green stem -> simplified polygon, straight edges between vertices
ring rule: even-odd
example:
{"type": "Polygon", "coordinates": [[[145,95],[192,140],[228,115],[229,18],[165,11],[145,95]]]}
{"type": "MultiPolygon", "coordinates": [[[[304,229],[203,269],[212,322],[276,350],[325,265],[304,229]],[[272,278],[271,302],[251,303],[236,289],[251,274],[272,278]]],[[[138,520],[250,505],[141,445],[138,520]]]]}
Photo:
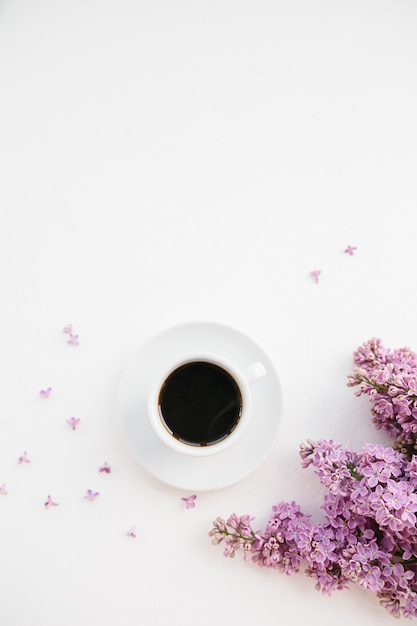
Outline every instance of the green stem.
{"type": "Polygon", "coordinates": [[[359,380],[360,383],[365,382],[371,386],[378,391],[388,392],[389,387],[393,386],[395,387],[397,386],[392,384],[388,385],[384,385],[376,383],[373,381],[365,377],[360,379],[359,380]]]}
{"type": "Polygon", "coordinates": [[[407,559],[399,559],[401,560],[395,562],[399,563],[406,565],[410,565],[415,564],[417,563],[417,558],[413,557],[415,558],[407,559]]]}
{"type": "Polygon", "coordinates": [[[230,532],[226,529],[223,533],[224,535],[233,537],[241,539],[245,541],[248,541],[253,542],[255,538],[255,534],[254,536],[253,532],[251,537],[247,537],[239,533],[236,533],[230,532]]]}
{"type": "Polygon", "coordinates": [[[347,464],[347,468],[348,468],[352,477],[356,479],[360,480],[364,477],[363,476],[356,472],[355,467],[353,464],[347,464]]]}

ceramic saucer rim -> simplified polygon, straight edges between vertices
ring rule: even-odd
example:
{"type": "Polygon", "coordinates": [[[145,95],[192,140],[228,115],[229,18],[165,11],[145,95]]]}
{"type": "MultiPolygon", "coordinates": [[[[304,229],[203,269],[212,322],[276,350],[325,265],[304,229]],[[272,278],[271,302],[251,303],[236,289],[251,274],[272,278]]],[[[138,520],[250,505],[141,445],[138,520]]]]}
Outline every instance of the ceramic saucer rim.
{"type": "Polygon", "coordinates": [[[282,410],[282,394],[281,385],[273,363],[260,346],[238,329],[214,322],[189,322],[170,327],[156,334],[138,348],[132,355],[120,380],[118,398],[118,416],[125,441],[142,467],[160,481],[173,487],[203,491],[218,489],[237,483],[259,467],[269,454],[275,442],[282,410]],[[155,352],[160,344],[164,343],[164,350],[178,349],[178,341],[182,345],[192,341],[197,350],[216,339],[221,343],[225,334],[228,339],[228,345],[222,344],[222,355],[230,359],[230,352],[249,355],[253,353],[267,365],[268,379],[262,393],[269,398],[270,405],[265,406],[265,401],[259,391],[254,393],[254,409],[264,422],[265,436],[260,438],[245,432],[240,439],[230,448],[219,454],[202,458],[197,458],[176,452],[168,448],[159,440],[146,420],[137,420],[137,414],[147,412],[147,401],[146,392],[154,369],[158,367],[159,355],[155,360],[155,352]],[[147,368],[143,367],[144,361],[154,353],[154,363],[147,362],[147,368]],[[140,382],[133,393],[134,382],[142,376],[140,382]],[[230,343],[236,342],[234,350],[230,347],[230,343]]]}

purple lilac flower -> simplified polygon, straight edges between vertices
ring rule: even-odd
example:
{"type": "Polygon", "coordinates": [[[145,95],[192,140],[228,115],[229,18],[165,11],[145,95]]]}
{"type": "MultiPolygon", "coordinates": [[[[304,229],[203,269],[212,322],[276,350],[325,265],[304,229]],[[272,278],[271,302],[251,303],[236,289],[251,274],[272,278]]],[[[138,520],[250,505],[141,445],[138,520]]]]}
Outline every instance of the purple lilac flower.
{"type": "Polygon", "coordinates": [[[58,506],[58,503],[54,501],[50,495],[49,496],[48,494],[47,499],[44,504],[44,506],[47,510],[48,509],[54,506],[58,506]]]}
{"type": "Polygon", "coordinates": [[[30,459],[28,457],[27,451],[23,451],[25,452],[18,458],[18,462],[19,464],[30,463],[30,459]]]}
{"type": "Polygon", "coordinates": [[[352,256],[357,248],[357,247],[349,245],[348,245],[344,251],[347,254],[351,256],[352,256]]]}
{"type": "Polygon", "coordinates": [[[72,324],[68,324],[65,328],[64,326],[63,332],[67,334],[69,336],[68,343],[69,344],[74,346],[78,346],[79,344],[79,339],[78,335],[73,332],[73,328],[72,324]]]}
{"type": "Polygon", "coordinates": [[[322,506],[323,520],[315,523],[303,512],[298,504],[281,502],[273,507],[272,514],[263,529],[256,530],[252,526],[252,517],[233,514],[226,521],[220,518],[216,520],[210,533],[214,544],[224,543],[224,556],[233,557],[240,550],[245,558],[262,567],[272,568],[288,574],[298,572],[304,566],[304,572],[315,581],[316,588],[326,594],[357,584],[374,592],[384,607],[395,616],[417,617],[417,533],[416,522],[417,500],[417,459],[409,460],[392,448],[369,444],[356,452],[333,441],[310,441],[300,447],[301,464],[306,468],[311,466],[327,489],[322,506]]]}
{"type": "Polygon", "coordinates": [[[192,495],[187,497],[183,497],[181,498],[185,503],[185,508],[187,509],[194,508],[195,506],[195,501],[197,496],[194,494],[192,495]]]}
{"type": "Polygon", "coordinates": [[[80,421],[80,418],[72,417],[66,420],[66,421],[73,431],[74,430],[77,428],[77,427],[80,421]]]}
{"type": "Polygon", "coordinates": [[[396,439],[393,447],[410,458],[417,450],[417,355],[408,348],[391,350],[384,347],[380,339],[374,338],[361,345],[354,353],[354,371],[348,378],[348,386],[356,388],[356,395],[368,395],[371,402],[371,409],[373,422],[376,428],[383,429],[396,439]]]}
{"type": "Polygon", "coordinates": [[[49,387],[48,388],[40,390],[39,394],[42,398],[47,399],[50,395],[52,391],[52,389],[53,388],[49,387]]]}
{"type": "Polygon", "coordinates": [[[87,500],[91,502],[95,501],[99,495],[99,492],[94,492],[90,489],[88,489],[83,497],[83,499],[87,500]]]}
{"type": "Polygon", "coordinates": [[[374,424],[394,437],[393,447],[369,443],[356,452],[331,440],[308,441],[300,446],[301,467],[312,469],[327,490],[322,506],[323,519],[315,524],[303,513],[298,504],[281,502],[274,506],[271,515],[264,528],[257,530],[252,527],[253,518],[233,514],[226,520],[217,517],[209,534],[214,544],[223,544],[225,556],[233,557],[240,550],[244,558],[262,567],[273,568],[290,575],[304,567],[304,573],[315,581],[316,588],[326,594],[357,584],[375,593],[382,606],[395,617],[417,617],[417,355],[407,348],[392,351],[385,349],[379,339],[372,339],[358,348],[354,355],[355,370],[348,380],[348,386],[357,387],[356,395],[366,394],[370,399],[374,424]]]}
{"type": "Polygon", "coordinates": [[[5,483],[2,483],[2,485],[0,485],[0,495],[7,495],[8,493],[7,488],[5,483]]]}
{"type": "Polygon", "coordinates": [[[127,532],[127,536],[132,538],[136,538],[137,535],[136,530],[136,526],[132,526],[127,532]]]}
{"type": "Polygon", "coordinates": [[[310,272],[310,276],[311,276],[317,285],[318,281],[318,280],[321,273],[321,270],[313,270],[310,272]]]}
{"type": "Polygon", "coordinates": [[[409,590],[408,593],[406,593],[404,601],[403,609],[402,613],[404,617],[411,618],[417,615],[417,593],[409,590]]]}
{"type": "MultiPolygon", "coordinates": [[[[239,517],[233,513],[226,521],[219,517],[213,522],[213,527],[209,533],[212,538],[212,543],[216,545],[222,543],[224,544],[224,556],[234,557],[237,550],[243,550],[245,560],[247,560],[250,551],[255,540],[255,536],[250,525],[252,518],[246,515],[239,517]]],[[[256,540],[262,541],[260,537],[256,540]]]]}
{"type": "Polygon", "coordinates": [[[105,473],[107,474],[111,473],[111,469],[110,465],[106,462],[105,461],[103,465],[99,467],[98,471],[101,473],[105,473]]]}
{"type": "Polygon", "coordinates": [[[79,339],[78,335],[74,334],[71,333],[69,336],[68,344],[75,346],[78,346],[79,344],[79,339]]]}

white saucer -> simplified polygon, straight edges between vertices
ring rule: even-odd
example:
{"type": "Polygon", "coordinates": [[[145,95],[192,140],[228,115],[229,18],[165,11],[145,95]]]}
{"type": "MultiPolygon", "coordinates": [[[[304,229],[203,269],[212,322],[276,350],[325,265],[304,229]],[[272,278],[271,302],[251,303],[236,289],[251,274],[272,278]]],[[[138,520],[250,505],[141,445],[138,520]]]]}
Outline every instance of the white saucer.
{"type": "Polygon", "coordinates": [[[282,406],[281,386],[273,364],[261,348],[245,335],[236,330],[219,324],[196,322],[173,327],[152,338],[134,356],[124,372],[120,384],[118,398],[118,413],[126,442],[133,451],[139,463],[151,474],[165,483],[185,490],[200,491],[222,488],[237,482],[256,469],[270,452],[276,438],[282,406]],[[219,454],[198,458],[173,451],[161,442],[155,433],[147,417],[147,408],[149,387],[162,358],[168,361],[183,353],[196,351],[217,353],[243,369],[252,363],[261,361],[267,369],[267,375],[252,387],[252,418],[245,431],[235,444],[219,454]]]}

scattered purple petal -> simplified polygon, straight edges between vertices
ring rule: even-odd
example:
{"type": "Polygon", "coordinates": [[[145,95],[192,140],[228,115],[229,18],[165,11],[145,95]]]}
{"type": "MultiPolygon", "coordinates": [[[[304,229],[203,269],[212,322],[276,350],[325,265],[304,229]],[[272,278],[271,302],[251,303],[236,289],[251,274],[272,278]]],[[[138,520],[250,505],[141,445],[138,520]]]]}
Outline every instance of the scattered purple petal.
{"type": "Polygon", "coordinates": [[[80,345],[79,344],[79,338],[77,334],[74,334],[72,324],[68,324],[63,330],[63,332],[67,334],[69,337],[68,344],[76,346],[80,345]]]}
{"type": "Polygon", "coordinates": [[[4,484],[0,485],[0,495],[7,495],[8,493],[5,482],[4,484]]]}
{"type": "Polygon", "coordinates": [[[51,386],[46,389],[41,389],[39,393],[39,395],[43,398],[48,398],[52,390],[51,386]]]}
{"type": "Polygon", "coordinates": [[[344,251],[347,254],[351,256],[353,256],[354,252],[357,248],[358,247],[348,245],[344,251]]]}
{"type": "Polygon", "coordinates": [[[79,418],[72,417],[67,420],[66,421],[72,429],[73,430],[75,430],[77,427],[80,421],[80,418],[79,418]]]}
{"type": "Polygon", "coordinates": [[[18,463],[21,464],[26,463],[30,463],[30,459],[29,459],[26,451],[24,451],[24,452],[18,459],[18,463]]]}
{"type": "Polygon", "coordinates": [[[44,504],[45,508],[47,509],[53,506],[58,506],[58,503],[54,501],[50,495],[49,494],[46,501],[44,504]]]}
{"type": "Polygon", "coordinates": [[[194,508],[195,506],[196,495],[192,495],[188,497],[184,497],[180,498],[185,502],[185,504],[186,509],[194,508]]]}
{"type": "Polygon", "coordinates": [[[136,538],[136,528],[137,527],[133,526],[126,532],[127,536],[132,538],[136,538]]]}
{"type": "Polygon", "coordinates": [[[76,346],[80,345],[79,344],[79,340],[78,335],[73,335],[75,334],[70,333],[69,337],[68,344],[76,346]]]}
{"type": "Polygon", "coordinates": [[[311,277],[313,278],[317,285],[319,276],[321,274],[321,270],[314,270],[310,272],[311,277]]]}
{"type": "Polygon", "coordinates": [[[99,492],[94,492],[90,489],[88,489],[86,493],[83,497],[83,499],[89,500],[91,502],[95,501],[98,496],[99,496],[99,492]]]}
{"type": "Polygon", "coordinates": [[[101,473],[107,473],[107,474],[111,473],[111,468],[106,461],[102,466],[100,466],[98,471],[101,473]]]}

